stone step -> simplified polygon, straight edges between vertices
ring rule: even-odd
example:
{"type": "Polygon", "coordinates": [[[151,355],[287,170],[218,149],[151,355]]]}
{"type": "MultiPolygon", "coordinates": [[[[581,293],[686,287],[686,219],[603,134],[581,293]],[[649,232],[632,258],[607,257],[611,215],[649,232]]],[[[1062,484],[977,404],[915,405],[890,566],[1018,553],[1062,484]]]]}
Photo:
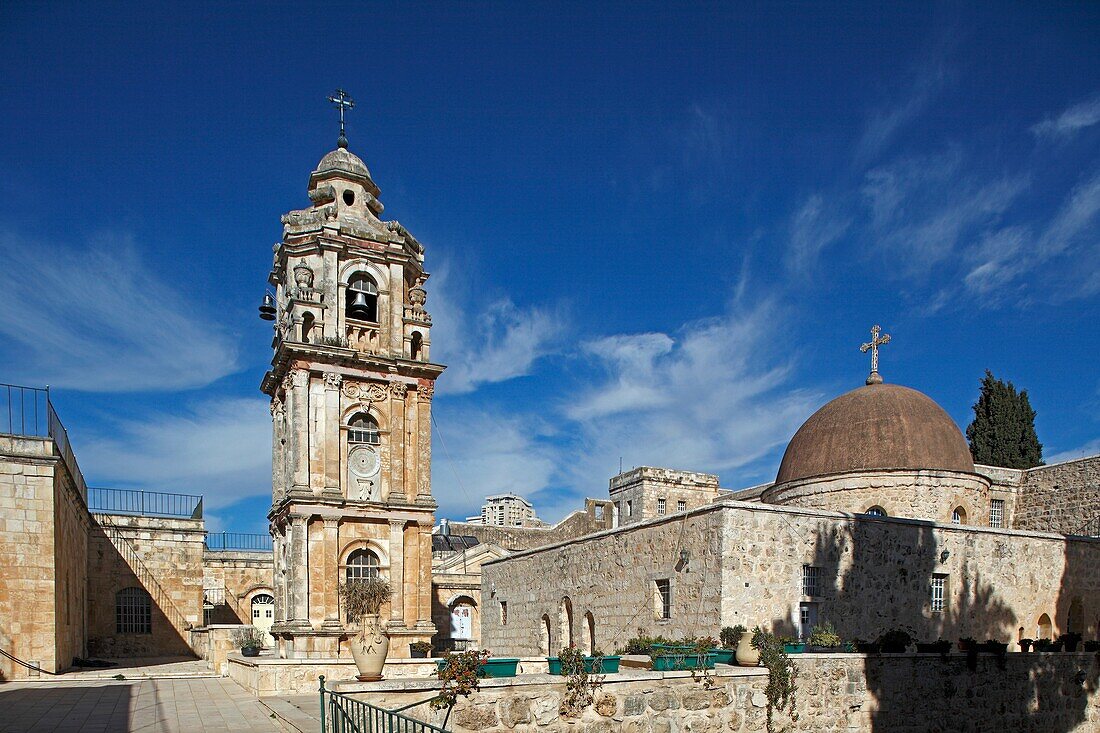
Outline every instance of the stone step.
{"type": "Polygon", "coordinates": [[[319,728],[320,722],[316,712],[318,700],[307,698],[291,699],[275,697],[259,698],[260,704],[270,711],[277,723],[290,733],[315,733],[319,728]],[[312,707],[308,706],[312,701],[312,707]]]}

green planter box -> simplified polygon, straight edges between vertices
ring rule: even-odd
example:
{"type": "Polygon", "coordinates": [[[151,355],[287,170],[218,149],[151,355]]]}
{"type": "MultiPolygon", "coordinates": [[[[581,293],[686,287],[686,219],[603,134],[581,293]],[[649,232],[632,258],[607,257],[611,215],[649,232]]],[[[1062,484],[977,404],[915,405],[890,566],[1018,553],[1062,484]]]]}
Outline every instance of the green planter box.
{"type": "Polygon", "coordinates": [[[652,655],[652,670],[657,671],[683,671],[695,669],[714,669],[715,655],[711,653],[700,654],[692,652],[688,653],[656,654],[652,655]]]}
{"type": "Polygon", "coordinates": [[[714,655],[716,663],[731,665],[736,665],[735,657],[737,651],[733,649],[724,649],[716,648],[709,650],[709,653],[714,655]]]}
{"type": "MultiPolygon", "coordinates": [[[[620,660],[620,656],[607,656],[599,658],[593,657],[584,657],[586,670],[589,674],[613,674],[619,672],[620,660]],[[596,660],[601,662],[597,667],[596,660]]],[[[547,657],[549,673],[553,675],[562,675],[562,663],[559,657],[547,657]]]]}
{"type": "MultiPolygon", "coordinates": [[[[479,677],[492,678],[515,677],[517,673],[517,667],[519,662],[519,658],[490,658],[487,662],[479,667],[479,677]]],[[[442,671],[447,663],[445,659],[436,660],[437,671],[442,671]]]]}
{"type": "Polygon", "coordinates": [[[807,644],[803,643],[794,643],[790,644],[784,644],[784,651],[788,654],[796,654],[805,653],[807,644]]]}

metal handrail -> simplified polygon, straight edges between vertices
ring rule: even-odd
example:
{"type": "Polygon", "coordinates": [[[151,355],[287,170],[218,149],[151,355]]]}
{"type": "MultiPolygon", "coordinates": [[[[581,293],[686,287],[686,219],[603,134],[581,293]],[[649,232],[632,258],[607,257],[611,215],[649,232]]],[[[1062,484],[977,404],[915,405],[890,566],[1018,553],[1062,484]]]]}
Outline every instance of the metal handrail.
{"type": "Polygon", "coordinates": [[[1084,524],[1076,531],[1071,534],[1087,537],[1100,537],[1100,516],[1096,516],[1084,524]]]}
{"type": "Polygon", "coordinates": [[[92,512],[106,514],[194,519],[202,519],[203,496],[148,491],[93,487],[88,490],[88,509],[92,512]]]}
{"type": "Polygon", "coordinates": [[[273,550],[273,543],[271,535],[257,533],[253,534],[245,533],[222,532],[218,533],[206,533],[206,550],[217,551],[235,550],[244,551],[260,551],[267,552],[273,550]]]}
{"type": "MultiPolygon", "coordinates": [[[[352,697],[326,689],[324,675],[319,676],[321,733],[447,733],[446,729],[402,714],[398,711],[382,708],[352,697]]],[[[403,710],[428,701],[434,698],[429,699],[399,708],[403,710]]]]}

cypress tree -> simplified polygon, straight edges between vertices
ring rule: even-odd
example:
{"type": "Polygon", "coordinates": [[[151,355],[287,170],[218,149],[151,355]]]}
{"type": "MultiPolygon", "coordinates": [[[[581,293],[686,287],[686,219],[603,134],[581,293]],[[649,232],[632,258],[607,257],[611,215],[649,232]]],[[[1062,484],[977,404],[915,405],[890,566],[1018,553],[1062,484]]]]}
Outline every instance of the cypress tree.
{"type": "Polygon", "coordinates": [[[998,379],[987,369],[981,384],[980,396],[973,406],[974,419],[965,431],[974,461],[981,464],[1019,469],[1024,469],[1043,464],[1042,455],[1042,446],[1037,437],[1034,425],[1036,412],[1032,409],[1026,389],[1018,392],[1012,383],[998,379]]]}

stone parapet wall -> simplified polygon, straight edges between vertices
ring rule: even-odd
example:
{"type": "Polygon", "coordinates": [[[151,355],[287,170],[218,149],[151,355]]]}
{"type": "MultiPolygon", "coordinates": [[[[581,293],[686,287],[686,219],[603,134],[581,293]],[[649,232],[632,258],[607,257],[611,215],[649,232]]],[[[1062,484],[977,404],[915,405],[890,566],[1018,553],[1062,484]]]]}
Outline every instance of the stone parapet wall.
{"type": "MultiPolygon", "coordinates": [[[[965,655],[915,655],[808,654],[791,656],[797,668],[796,723],[785,713],[775,713],[776,730],[917,733],[932,731],[1043,731],[1047,733],[1087,733],[1100,727],[1099,661],[1095,654],[1015,654],[1001,661],[990,655],[979,655],[970,666],[965,655]]],[[[542,674],[482,681],[480,691],[459,701],[449,717],[449,730],[491,733],[577,730],[638,733],[670,733],[674,731],[754,733],[765,730],[767,669],[720,666],[703,679],[687,673],[628,672],[605,677],[592,705],[576,718],[560,714],[566,679],[542,674]]],[[[342,682],[328,685],[334,690],[391,709],[430,697],[439,684],[429,681],[395,680],[374,683],[342,682]]],[[[439,726],[446,714],[420,704],[405,713],[439,726]]]]}
{"type": "Polygon", "coordinates": [[[617,508],[620,525],[632,524],[655,517],[676,513],[682,503],[684,510],[695,509],[712,502],[718,497],[719,481],[716,475],[672,469],[642,466],[612,477],[609,483],[609,493],[617,508]]]}
{"type": "Polygon", "coordinates": [[[1100,523],[1100,455],[1034,468],[1027,471],[1017,495],[1015,512],[1012,526],[1018,529],[1078,534],[1088,522],[1100,523]]]}
{"type": "Polygon", "coordinates": [[[953,509],[962,506],[966,513],[966,523],[989,527],[989,494],[990,482],[985,476],[948,471],[893,471],[859,472],[798,480],[775,485],[763,493],[762,502],[860,514],[875,506],[882,507],[888,516],[950,522],[953,509]]]}
{"type": "Polygon", "coordinates": [[[506,527],[460,522],[448,522],[449,534],[460,536],[472,536],[477,538],[480,543],[494,543],[509,551],[519,551],[541,547],[582,537],[591,533],[612,528],[613,522],[610,502],[586,499],[586,510],[574,511],[557,524],[549,527],[506,527]],[[601,517],[597,518],[597,507],[600,507],[601,517]]]}

